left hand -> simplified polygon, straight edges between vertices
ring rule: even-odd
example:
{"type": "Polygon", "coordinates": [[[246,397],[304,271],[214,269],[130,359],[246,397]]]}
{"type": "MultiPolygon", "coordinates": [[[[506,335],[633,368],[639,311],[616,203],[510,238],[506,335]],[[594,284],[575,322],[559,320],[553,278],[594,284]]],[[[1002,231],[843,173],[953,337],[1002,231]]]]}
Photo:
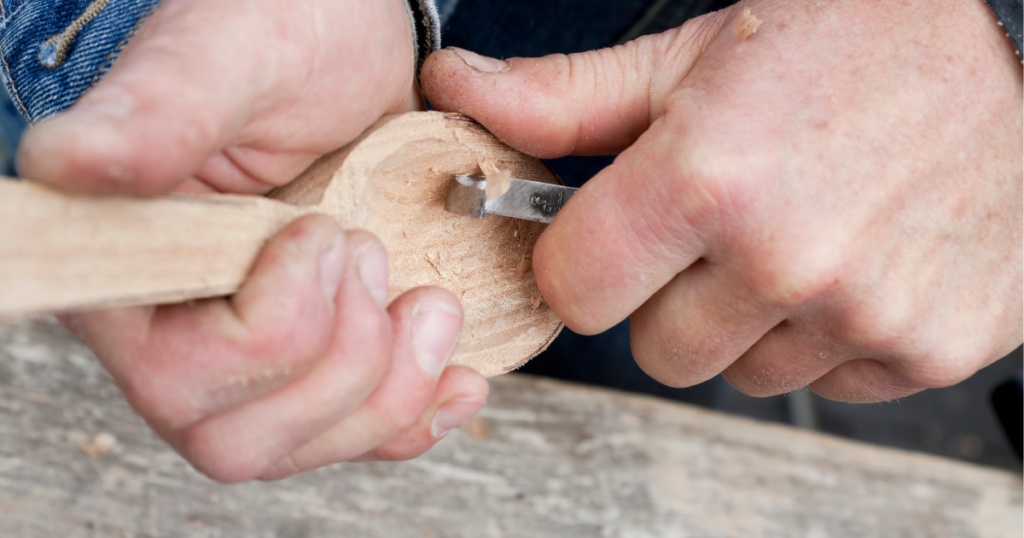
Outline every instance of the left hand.
{"type": "MultiPolygon", "coordinates": [[[[202,473],[224,482],[280,478],[340,461],[418,457],[485,404],[487,380],[469,367],[445,367],[459,337],[463,313],[455,296],[440,288],[422,287],[407,291],[388,305],[388,258],[380,241],[365,231],[340,229],[332,218],[308,215],[287,225],[267,243],[235,296],[185,304],[105,310],[64,315],[61,320],[87,342],[133,407],[155,431],[202,473]]],[[[414,50],[404,0],[163,0],[115,61],[108,74],[67,111],[32,126],[21,142],[18,165],[25,176],[76,192],[130,195],[212,191],[261,194],[289,181],[321,155],[349,143],[383,115],[415,109],[423,103],[415,82],[414,50]]]]}
{"type": "Polygon", "coordinates": [[[1022,68],[983,0],[938,0],[921,4],[745,0],[730,8],[695,19],[677,29],[606,50],[501,62],[464,51],[440,51],[427,60],[420,79],[434,106],[471,115],[513,147],[543,158],[621,152],[617,160],[580,190],[542,236],[533,259],[542,294],[570,329],[585,334],[599,333],[631,315],[634,357],[655,379],[672,386],[691,386],[719,374],[750,395],[772,395],[808,386],[826,398],[859,402],[880,401],[959,382],[1016,347],[1022,342],[1022,68]],[[763,23],[743,41],[732,25],[745,7],[763,23]]]}

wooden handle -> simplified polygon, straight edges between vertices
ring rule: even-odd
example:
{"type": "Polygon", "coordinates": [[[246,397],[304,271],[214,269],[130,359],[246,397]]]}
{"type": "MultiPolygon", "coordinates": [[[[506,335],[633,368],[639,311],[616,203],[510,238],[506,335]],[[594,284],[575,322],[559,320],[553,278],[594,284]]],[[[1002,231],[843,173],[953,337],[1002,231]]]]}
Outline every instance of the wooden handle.
{"type": "Polygon", "coordinates": [[[32,182],[1,179],[0,184],[0,317],[79,309],[175,302],[229,294],[238,289],[264,242],[290,220],[308,211],[261,197],[229,195],[173,196],[154,199],[79,196],[65,193],[32,182]]]}

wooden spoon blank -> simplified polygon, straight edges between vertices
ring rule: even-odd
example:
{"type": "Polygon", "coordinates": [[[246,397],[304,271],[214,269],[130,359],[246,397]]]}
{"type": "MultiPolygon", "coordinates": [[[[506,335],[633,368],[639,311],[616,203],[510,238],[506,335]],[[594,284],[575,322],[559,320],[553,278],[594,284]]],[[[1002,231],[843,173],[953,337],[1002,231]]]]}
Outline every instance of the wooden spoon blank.
{"type": "Polygon", "coordinates": [[[544,225],[492,216],[479,220],[456,216],[442,209],[453,176],[480,173],[479,163],[488,158],[512,170],[514,177],[545,182],[559,181],[540,161],[510,149],[473,121],[458,115],[424,112],[384,118],[350,145],[320,159],[294,181],[264,197],[237,195],[177,196],[148,199],[70,195],[32,182],[0,181],[0,318],[35,313],[179,302],[224,295],[237,291],[264,242],[292,219],[310,212],[329,214],[347,228],[363,228],[377,235],[386,246],[391,263],[391,299],[416,286],[442,286],[457,295],[466,310],[465,326],[451,364],[469,365],[488,377],[514,369],[545,349],[563,325],[541,298],[530,264],[531,253],[544,225]]]}

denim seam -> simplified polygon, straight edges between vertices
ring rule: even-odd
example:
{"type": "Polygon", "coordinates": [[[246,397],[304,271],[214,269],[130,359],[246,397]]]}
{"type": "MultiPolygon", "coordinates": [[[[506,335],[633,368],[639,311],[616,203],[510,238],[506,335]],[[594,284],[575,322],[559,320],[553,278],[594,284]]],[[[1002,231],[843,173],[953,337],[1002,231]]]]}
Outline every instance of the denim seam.
{"type": "Polygon", "coordinates": [[[66,60],[68,49],[81,31],[83,27],[99,15],[106,6],[109,0],[93,0],[86,8],[81,15],[71,22],[69,26],[59,33],[45,40],[40,53],[40,63],[47,68],[52,69],[62,66],[66,60]],[[52,46],[52,52],[46,49],[52,46]]]}
{"type": "Polygon", "coordinates": [[[2,17],[5,21],[7,17],[6,14],[6,9],[3,0],[0,0],[0,17],[2,17]]]}
{"type": "Polygon", "coordinates": [[[0,45],[0,62],[2,62],[5,77],[10,84],[11,93],[14,98],[14,102],[28,121],[33,121],[33,118],[23,103],[19,95],[10,69],[6,61],[6,57],[0,45]]]}
{"type": "Polygon", "coordinates": [[[153,8],[138,20],[131,30],[127,33],[107,57],[104,62],[97,71],[87,87],[91,88],[94,84],[95,85],[116,59],[116,58],[124,47],[138,31],[141,26],[149,17],[156,8],[160,6],[158,2],[153,8]]]}

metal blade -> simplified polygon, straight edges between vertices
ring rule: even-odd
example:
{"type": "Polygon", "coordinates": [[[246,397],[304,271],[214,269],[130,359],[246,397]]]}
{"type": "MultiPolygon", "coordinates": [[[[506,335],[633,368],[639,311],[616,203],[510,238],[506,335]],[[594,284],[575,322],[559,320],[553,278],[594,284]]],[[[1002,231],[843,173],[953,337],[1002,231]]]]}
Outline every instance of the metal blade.
{"type": "Polygon", "coordinates": [[[483,208],[485,213],[544,223],[550,223],[554,217],[576,191],[577,189],[563,186],[512,178],[507,192],[500,196],[485,203],[483,208]]]}

